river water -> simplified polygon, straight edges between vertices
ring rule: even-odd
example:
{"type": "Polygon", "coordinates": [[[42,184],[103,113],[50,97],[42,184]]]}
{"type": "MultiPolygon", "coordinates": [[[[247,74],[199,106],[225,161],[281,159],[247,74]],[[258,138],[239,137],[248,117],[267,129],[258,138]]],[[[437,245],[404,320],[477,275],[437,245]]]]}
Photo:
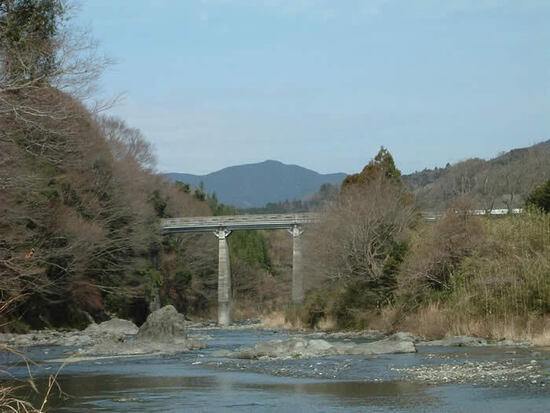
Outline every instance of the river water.
{"type": "MultiPolygon", "coordinates": [[[[418,353],[377,356],[338,356],[309,359],[269,360],[239,360],[211,357],[211,352],[222,349],[233,350],[241,345],[249,346],[263,340],[287,339],[297,334],[292,332],[246,329],[238,330],[211,329],[194,332],[206,336],[207,349],[171,356],[148,356],[96,359],[65,365],[59,373],[58,382],[65,395],[60,398],[56,389],[49,401],[50,410],[64,412],[169,412],[192,411],[215,412],[219,411],[246,412],[268,411],[279,412],[365,411],[374,412],[465,412],[491,411],[504,412],[550,412],[550,381],[543,377],[534,383],[511,381],[496,383],[428,384],[413,380],[396,369],[422,365],[455,364],[476,361],[530,360],[535,357],[545,373],[550,374],[550,351],[536,349],[418,347],[418,353]]],[[[46,387],[47,377],[57,371],[59,364],[47,361],[63,357],[75,349],[59,347],[35,347],[28,350],[28,355],[40,365],[31,369],[41,392],[46,387]]],[[[19,377],[26,377],[26,367],[7,355],[3,360],[3,367],[19,377]]],[[[21,395],[36,402],[40,399],[35,393],[27,392],[21,395]]]]}

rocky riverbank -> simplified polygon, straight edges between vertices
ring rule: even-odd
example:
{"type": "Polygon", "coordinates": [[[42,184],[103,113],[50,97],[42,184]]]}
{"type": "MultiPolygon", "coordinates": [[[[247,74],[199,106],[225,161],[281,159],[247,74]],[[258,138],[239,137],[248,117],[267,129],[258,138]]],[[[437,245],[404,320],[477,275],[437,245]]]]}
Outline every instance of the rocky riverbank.
{"type": "Polygon", "coordinates": [[[76,347],[89,346],[105,340],[116,341],[123,341],[126,336],[136,335],[139,329],[135,324],[127,320],[115,318],[99,324],[91,324],[86,329],[81,331],[77,330],[40,330],[32,331],[26,334],[0,334],[0,342],[11,347],[21,348],[33,346],[59,346],[76,347]]]}
{"type": "Polygon", "coordinates": [[[452,383],[457,384],[466,383],[478,385],[491,385],[503,383],[520,383],[537,384],[545,388],[548,378],[542,364],[536,360],[532,360],[527,363],[514,360],[507,360],[502,362],[489,361],[479,362],[466,361],[458,364],[424,365],[405,368],[392,368],[391,370],[404,374],[409,381],[424,382],[430,384],[443,384],[452,383]]]}
{"type": "MultiPolygon", "coordinates": [[[[139,328],[129,321],[115,318],[100,324],[92,324],[82,331],[33,331],[28,334],[0,334],[0,341],[9,347],[22,348],[33,346],[55,346],[78,347],[77,355],[82,357],[93,355],[114,356],[148,354],[171,354],[204,348],[206,344],[202,341],[212,338],[201,331],[220,329],[215,323],[207,322],[191,324],[171,306],[166,306],[150,315],[146,322],[139,328]],[[190,327],[196,332],[194,337],[187,336],[190,327]]],[[[339,355],[373,355],[417,352],[416,347],[480,347],[493,346],[528,347],[531,343],[506,340],[495,342],[490,342],[482,338],[458,336],[437,340],[427,341],[408,333],[398,333],[388,336],[377,330],[366,330],[350,332],[295,332],[290,339],[261,342],[249,347],[241,347],[234,351],[222,350],[215,352],[214,356],[241,359],[253,359],[268,358],[275,359],[304,358],[339,355]]],[[[231,326],[227,330],[242,330],[255,329],[264,331],[273,329],[262,325],[260,320],[254,319],[231,326]]]]}
{"type": "Polygon", "coordinates": [[[92,324],[82,331],[54,331],[50,330],[34,331],[28,334],[0,334],[0,342],[7,346],[17,348],[24,348],[34,346],[54,346],[77,347],[69,361],[79,360],[81,357],[93,355],[114,356],[148,354],[174,354],[204,348],[205,344],[199,340],[188,337],[186,323],[184,315],[177,312],[173,306],[166,306],[150,314],[146,322],[139,328],[130,321],[115,318],[100,324],[92,324]]]}

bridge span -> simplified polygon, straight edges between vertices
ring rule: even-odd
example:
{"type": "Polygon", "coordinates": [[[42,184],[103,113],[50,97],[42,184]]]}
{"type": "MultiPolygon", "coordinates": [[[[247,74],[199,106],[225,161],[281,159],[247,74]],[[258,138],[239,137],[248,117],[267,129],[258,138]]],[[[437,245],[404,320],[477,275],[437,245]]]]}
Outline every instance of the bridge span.
{"type": "Polygon", "coordinates": [[[173,218],[160,220],[163,234],[202,232],[212,232],[219,239],[218,250],[219,255],[218,266],[218,324],[226,326],[232,323],[232,306],[231,277],[229,247],[227,240],[233,230],[262,230],[285,229],[292,235],[293,243],[292,280],[292,303],[301,303],[304,298],[304,293],[302,267],[302,249],[300,237],[304,230],[305,225],[320,221],[320,214],[312,213],[296,213],[290,214],[240,215],[191,217],[173,218]]]}

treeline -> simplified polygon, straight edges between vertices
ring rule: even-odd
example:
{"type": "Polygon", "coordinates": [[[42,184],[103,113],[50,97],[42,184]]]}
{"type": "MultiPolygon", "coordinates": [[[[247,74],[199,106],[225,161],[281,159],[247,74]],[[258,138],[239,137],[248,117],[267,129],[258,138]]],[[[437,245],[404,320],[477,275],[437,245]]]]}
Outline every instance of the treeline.
{"type": "Polygon", "coordinates": [[[451,206],[457,199],[466,196],[473,200],[475,208],[488,210],[502,208],[519,208],[523,206],[528,196],[534,187],[550,179],[550,140],[526,148],[514,149],[488,161],[478,158],[474,158],[451,165],[447,164],[445,168],[426,169],[403,177],[404,182],[408,188],[414,195],[424,210],[443,211],[451,206]]]}
{"type": "Polygon", "coordinates": [[[420,215],[420,207],[408,190],[389,153],[384,148],[359,174],[349,176],[344,182],[338,199],[324,209],[321,224],[306,231],[307,249],[304,255],[309,261],[309,292],[302,308],[287,310],[287,321],[307,327],[376,328],[387,330],[404,330],[431,337],[466,334],[497,338],[531,338],[543,340],[550,313],[550,180],[534,188],[522,206],[527,210],[525,214],[495,218],[472,215],[477,202],[465,196],[456,200],[443,218],[435,223],[424,221],[420,215]]]}
{"type": "Polygon", "coordinates": [[[339,191],[339,185],[326,183],[321,186],[318,191],[307,199],[299,200],[287,200],[278,202],[268,203],[263,207],[259,208],[253,208],[239,209],[239,213],[250,214],[290,213],[295,213],[313,211],[318,210],[324,206],[327,202],[331,202],[337,198],[339,191]]]}

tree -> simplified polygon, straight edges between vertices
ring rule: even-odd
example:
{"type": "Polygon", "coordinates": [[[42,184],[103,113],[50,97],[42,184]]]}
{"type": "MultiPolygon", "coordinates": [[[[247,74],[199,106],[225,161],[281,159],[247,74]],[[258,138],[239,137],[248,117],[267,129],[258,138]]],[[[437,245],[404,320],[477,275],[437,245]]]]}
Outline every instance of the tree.
{"type": "Polygon", "coordinates": [[[407,247],[406,239],[408,231],[415,222],[418,216],[415,205],[401,182],[400,175],[389,152],[382,148],[377,157],[366,166],[360,174],[354,175],[343,185],[343,189],[338,199],[324,210],[320,224],[306,231],[309,265],[311,274],[317,274],[318,285],[328,281],[328,291],[339,291],[332,302],[330,311],[340,325],[349,327],[356,314],[365,310],[378,308],[392,298],[393,292],[397,285],[396,273],[407,247]]]}
{"type": "Polygon", "coordinates": [[[550,179],[545,183],[540,185],[535,188],[529,195],[525,204],[534,206],[546,212],[550,212],[550,179]]]}
{"type": "MultiPolygon", "coordinates": [[[[50,86],[80,97],[87,97],[106,66],[111,60],[98,53],[97,44],[85,31],[70,25],[71,0],[0,0],[0,91],[7,91],[23,93],[39,88],[50,86]]],[[[3,98],[3,104],[15,105],[3,98]]]]}
{"type": "Polygon", "coordinates": [[[136,162],[142,169],[153,170],[156,165],[156,158],[152,144],[147,141],[139,129],[128,127],[124,121],[115,117],[107,116],[102,116],[97,119],[101,129],[110,147],[112,153],[115,159],[120,162],[136,162]]]}
{"type": "Polygon", "coordinates": [[[401,183],[401,172],[396,167],[392,156],[387,149],[382,146],[375,158],[368,163],[360,173],[347,176],[342,184],[342,188],[345,188],[355,184],[363,184],[375,179],[379,176],[382,176],[389,180],[397,183],[401,183]]]}
{"type": "Polygon", "coordinates": [[[65,7],[62,1],[58,0],[0,0],[0,54],[2,81],[4,85],[9,84],[13,88],[22,88],[31,85],[39,86],[45,84],[49,84],[57,72],[58,66],[57,45],[61,22],[65,12],[65,7]]]}

